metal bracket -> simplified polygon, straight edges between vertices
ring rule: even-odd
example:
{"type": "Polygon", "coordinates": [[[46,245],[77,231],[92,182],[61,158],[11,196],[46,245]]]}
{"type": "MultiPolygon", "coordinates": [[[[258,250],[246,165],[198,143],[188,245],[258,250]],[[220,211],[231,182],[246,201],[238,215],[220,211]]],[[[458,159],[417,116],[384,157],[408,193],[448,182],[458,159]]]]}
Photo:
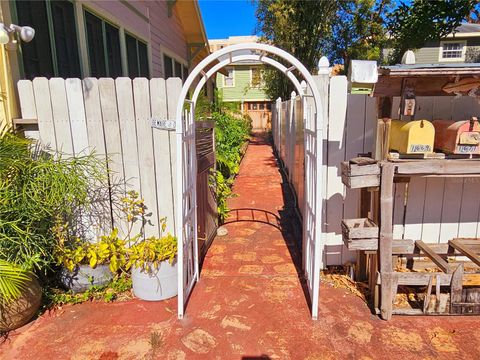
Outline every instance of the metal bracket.
{"type": "Polygon", "coordinates": [[[150,119],[151,125],[151,127],[156,129],[163,130],[171,131],[176,130],[176,121],[174,120],[162,119],[153,117],[150,119]]]}

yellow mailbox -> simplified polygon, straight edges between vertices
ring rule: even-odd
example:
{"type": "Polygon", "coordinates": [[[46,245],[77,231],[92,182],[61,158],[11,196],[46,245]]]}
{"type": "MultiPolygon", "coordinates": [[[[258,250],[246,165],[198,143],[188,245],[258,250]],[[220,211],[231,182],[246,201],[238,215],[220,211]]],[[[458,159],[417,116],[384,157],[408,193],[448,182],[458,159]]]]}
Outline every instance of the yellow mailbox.
{"type": "Polygon", "coordinates": [[[426,120],[402,121],[398,120],[392,120],[391,125],[389,141],[389,149],[403,154],[421,154],[432,153],[433,149],[435,134],[435,129],[433,125],[430,121],[426,120]]]}

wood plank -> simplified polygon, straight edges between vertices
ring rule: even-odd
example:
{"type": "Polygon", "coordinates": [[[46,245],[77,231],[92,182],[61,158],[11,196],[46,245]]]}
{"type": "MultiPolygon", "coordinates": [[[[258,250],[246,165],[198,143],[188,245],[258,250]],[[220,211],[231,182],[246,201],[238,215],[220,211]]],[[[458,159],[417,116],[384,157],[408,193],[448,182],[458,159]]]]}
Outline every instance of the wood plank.
{"type": "Polygon", "coordinates": [[[138,161],[137,135],[136,131],[135,114],[133,99],[132,82],[130,78],[119,77],[115,81],[115,85],[117,101],[120,130],[122,149],[123,164],[124,168],[125,180],[127,183],[127,190],[134,190],[141,193],[139,168],[138,161]]]}
{"type": "Polygon", "coordinates": [[[428,178],[426,180],[424,204],[422,225],[422,232],[420,238],[432,243],[440,241],[440,233],[443,203],[445,179],[439,178],[428,178]]]}
{"type": "Polygon", "coordinates": [[[67,99],[66,95],[65,80],[61,78],[50,78],[49,83],[50,91],[51,95],[53,119],[55,131],[57,150],[62,153],[69,155],[73,155],[74,153],[72,136],[70,124],[70,115],[69,115],[67,99]]]}
{"type": "Polygon", "coordinates": [[[478,179],[474,178],[465,178],[463,184],[459,224],[458,233],[458,237],[476,237],[477,235],[478,219],[480,211],[480,191],[478,191],[478,179]]]}
{"type": "MultiPolygon", "coordinates": [[[[115,86],[114,80],[110,78],[102,78],[98,80],[98,86],[105,139],[105,148],[108,159],[108,166],[111,186],[116,196],[125,194],[123,162],[121,142],[115,86]]],[[[113,226],[119,229],[120,236],[126,235],[127,228],[123,214],[116,209],[112,209],[113,213],[113,226]]]]}
{"type": "Polygon", "coordinates": [[[477,265],[480,266],[480,256],[479,256],[471,249],[466,245],[462,243],[460,239],[453,239],[455,240],[450,240],[449,239],[448,244],[461,253],[461,254],[466,256],[473,262],[477,265]]]}
{"type": "Polygon", "coordinates": [[[133,80],[133,91],[135,110],[136,126],[138,142],[138,151],[141,195],[144,200],[147,207],[147,213],[150,213],[149,222],[145,228],[145,236],[160,236],[159,223],[155,176],[155,163],[153,147],[153,137],[151,123],[151,107],[150,100],[149,81],[145,78],[137,78],[133,80]]]}
{"type": "Polygon", "coordinates": [[[404,218],[405,214],[406,194],[406,183],[396,183],[394,186],[394,198],[393,221],[393,238],[404,238],[404,218]]]}
{"type": "MultiPolygon", "coordinates": [[[[363,138],[365,125],[365,95],[355,95],[349,94],[347,100],[346,116],[344,125],[345,133],[344,147],[345,151],[345,159],[348,160],[355,157],[364,152],[363,138]]],[[[359,216],[360,202],[360,195],[358,191],[346,188],[343,206],[343,218],[355,218],[359,216]]],[[[342,264],[345,262],[343,258],[352,258],[345,248],[342,252],[342,264]]],[[[339,132],[340,128],[335,131],[339,132]]]]}
{"type": "Polygon", "coordinates": [[[55,130],[54,126],[49,83],[47,79],[43,77],[39,77],[34,79],[32,83],[34,92],[35,106],[37,110],[37,114],[39,130],[39,137],[42,144],[55,150],[57,147],[56,143],[55,130]]]}
{"type": "Polygon", "coordinates": [[[85,111],[86,122],[88,141],[90,148],[100,157],[106,159],[106,155],[105,140],[103,124],[98,81],[96,78],[85,78],[82,82],[85,111]]]}
{"type": "Polygon", "coordinates": [[[446,260],[436,253],[427,244],[420,240],[416,240],[418,241],[415,241],[415,246],[417,247],[435,263],[443,272],[448,273],[452,273],[453,270],[446,260]]]}
{"type": "MultiPolygon", "coordinates": [[[[168,119],[176,120],[176,109],[182,87],[182,83],[181,79],[177,78],[170,78],[166,80],[167,108],[167,113],[168,119]]],[[[171,177],[173,193],[174,195],[176,192],[176,187],[180,185],[178,185],[177,175],[176,142],[175,132],[168,132],[170,148],[171,170],[171,177]]],[[[177,210],[178,204],[176,204],[176,199],[173,195],[173,199],[174,217],[177,210]]]]}
{"type": "Polygon", "coordinates": [[[86,154],[90,153],[87,130],[82,83],[80,79],[70,78],[65,81],[65,87],[67,99],[71,131],[72,135],[73,151],[76,156],[86,155],[86,154]]]}
{"type": "Polygon", "coordinates": [[[442,212],[439,242],[444,243],[453,238],[458,237],[459,222],[460,216],[461,203],[463,184],[463,179],[447,178],[445,181],[445,189],[442,212]]]}
{"type": "MultiPolygon", "coordinates": [[[[33,85],[31,80],[18,80],[17,87],[21,113],[23,119],[35,119],[35,123],[38,127],[37,113],[35,103],[35,97],[33,89],[33,85]]],[[[39,136],[38,128],[36,129],[32,126],[24,126],[23,128],[25,136],[26,137],[39,140],[39,136]]],[[[17,122],[14,122],[15,125],[21,123],[17,122]]]]}
{"type": "MultiPolygon", "coordinates": [[[[98,81],[96,78],[86,78],[82,81],[84,108],[85,106],[85,113],[87,134],[89,149],[94,152],[98,159],[105,162],[105,165],[109,165],[107,163],[105,139],[103,119],[102,110],[100,102],[100,97],[98,81]]],[[[104,201],[102,206],[105,210],[103,216],[105,217],[99,221],[97,232],[98,235],[106,234],[110,232],[113,227],[112,208],[111,209],[110,195],[108,201],[104,201]]]]}
{"type": "Polygon", "coordinates": [[[434,175],[462,174],[463,175],[476,174],[480,173],[480,161],[472,160],[450,160],[446,159],[444,160],[423,160],[399,162],[395,163],[397,167],[397,173],[400,174],[419,175],[423,174],[434,175]]]}
{"type": "Polygon", "coordinates": [[[421,239],[422,233],[422,227],[425,198],[426,180],[418,177],[413,177],[407,187],[407,199],[405,211],[405,218],[404,237],[411,239],[421,239]]]}
{"type": "MultiPolygon", "coordinates": [[[[170,143],[169,131],[165,130],[153,129],[153,148],[155,164],[155,173],[157,200],[158,217],[162,218],[166,216],[167,222],[166,232],[175,233],[174,200],[172,170],[172,158],[171,147],[176,145],[170,143]]],[[[168,117],[166,86],[165,80],[161,78],[155,78],[150,80],[151,114],[155,117],[162,119],[167,119],[168,117]]]]}
{"type": "Polygon", "coordinates": [[[463,264],[460,264],[454,272],[453,271],[451,282],[451,287],[450,312],[455,314],[456,313],[458,314],[462,312],[462,309],[454,306],[455,303],[460,303],[462,300],[462,293],[463,285],[464,269],[463,264]]]}
{"type": "Polygon", "coordinates": [[[393,187],[394,165],[385,161],[382,165],[382,169],[380,193],[380,224],[379,255],[379,262],[380,276],[382,277],[381,298],[381,314],[383,319],[388,320],[392,317],[393,298],[392,294],[394,286],[394,279],[392,259],[393,227],[392,218],[393,220],[393,187]]]}

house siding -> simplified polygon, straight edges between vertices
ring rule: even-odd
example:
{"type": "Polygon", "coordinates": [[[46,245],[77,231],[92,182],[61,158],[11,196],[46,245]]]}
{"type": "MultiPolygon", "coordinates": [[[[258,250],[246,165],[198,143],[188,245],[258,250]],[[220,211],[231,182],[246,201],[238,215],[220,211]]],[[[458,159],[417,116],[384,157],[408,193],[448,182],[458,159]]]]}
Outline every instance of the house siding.
{"type": "MultiPolygon", "coordinates": [[[[428,43],[423,47],[415,51],[415,58],[417,64],[422,64],[439,63],[440,47],[440,41],[436,41],[428,43]]],[[[461,38],[460,36],[453,38],[449,38],[444,41],[453,41],[457,40],[462,41],[466,41],[466,50],[467,54],[472,51],[480,51],[480,33],[478,38],[461,38]]],[[[469,61],[467,56],[467,60],[448,61],[454,63],[456,62],[460,63],[469,61]]],[[[480,61],[480,55],[479,58],[480,61]]]]}
{"type": "Polygon", "coordinates": [[[251,87],[251,74],[250,72],[252,67],[257,67],[259,66],[241,65],[237,65],[233,67],[234,69],[234,87],[224,87],[224,75],[218,73],[216,79],[217,87],[220,91],[222,95],[223,101],[260,101],[269,100],[262,88],[251,87]]]}
{"type": "Polygon", "coordinates": [[[187,46],[180,20],[175,7],[173,7],[172,16],[168,18],[168,5],[166,1],[127,1],[80,1],[82,5],[97,11],[108,20],[115,24],[122,26],[124,30],[136,36],[145,41],[150,45],[151,58],[151,76],[156,77],[160,77],[164,75],[163,64],[163,53],[167,52],[170,56],[174,55],[179,60],[186,63],[188,59],[188,53],[187,46]]]}

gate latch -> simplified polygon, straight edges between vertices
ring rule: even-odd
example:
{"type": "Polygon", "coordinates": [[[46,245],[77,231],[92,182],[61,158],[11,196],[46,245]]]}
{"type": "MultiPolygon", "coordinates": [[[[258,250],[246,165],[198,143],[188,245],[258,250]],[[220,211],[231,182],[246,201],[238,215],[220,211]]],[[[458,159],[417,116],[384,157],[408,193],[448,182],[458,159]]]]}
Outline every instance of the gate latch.
{"type": "Polygon", "coordinates": [[[176,129],[176,121],[174,120],[162,119],[154,117],[150,118],[151,123],[151,127],[156,129],[165,130],[171,131],[176,129]]]}

